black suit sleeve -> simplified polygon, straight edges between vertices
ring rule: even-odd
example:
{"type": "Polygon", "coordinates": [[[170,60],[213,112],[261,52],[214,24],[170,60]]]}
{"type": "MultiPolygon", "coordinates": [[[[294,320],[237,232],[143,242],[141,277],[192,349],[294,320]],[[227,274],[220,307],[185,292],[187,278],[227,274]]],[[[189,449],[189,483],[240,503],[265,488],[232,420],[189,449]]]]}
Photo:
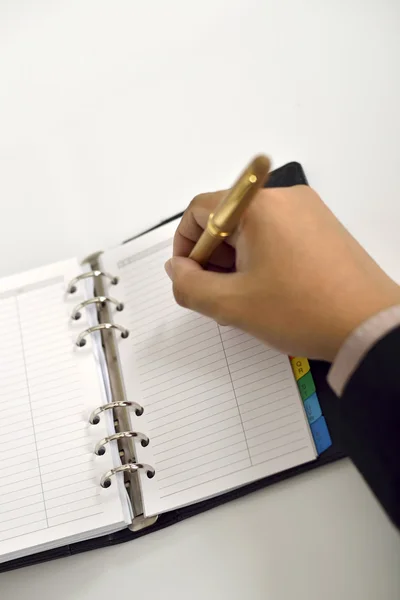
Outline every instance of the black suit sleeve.
{"type": "Polygon", "coordinates": [[[349,455],[384,508],[395,525],[400,529],[400,326],[378,342],[362,361],[348,382],[342,395],[338,402],[343,435],[349,455]]]}

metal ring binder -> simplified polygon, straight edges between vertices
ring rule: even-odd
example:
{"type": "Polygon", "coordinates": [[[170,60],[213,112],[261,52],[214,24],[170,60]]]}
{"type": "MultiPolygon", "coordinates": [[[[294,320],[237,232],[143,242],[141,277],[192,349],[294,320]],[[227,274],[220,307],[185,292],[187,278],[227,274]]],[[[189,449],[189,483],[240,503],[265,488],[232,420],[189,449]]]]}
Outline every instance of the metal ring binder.
{"type": "Polygon", "coordinates": [[[100,323],[100,324],[90,327],[86,329],[77,337],[76,344],[78,347],[82,347],[86,345],[86,341],[84,338],[88,335],[97,331],[102,330],[118,329],[121,333],[121,337],[125,339],[129,336],[129,331],[125,328],[117,324],[109,323],[100,323]]]}
{"type": "Polygon", "coordinates": [[[99,270],[95,269],[95,270],[80,274],[80,275],[70,281],[67,287],[67,293],[73,294],[78,290],[76,285],[80,280],[92,277],[96,278],[97,277],[103,276],[109,279],[112,285],[116,285],[118,282],[118,278],[106,272],[99,270]]]}
{"type": "Polygon", "coordinates": [[[81,318],[81,310],[87,306],[94,303],[104,305],[107,301],[115,305],[117,311],[122,311],[124,307],[123,303],[120,302],[114,298],[109,296],[96,296],[84,301],[76,306],[72,312],[71,317],[73,320],[77,320],[81,318]]]}
{"type": "Polygon", "coordinates": [[[129,463],[117,467],[112,469],[108,471],[103,475],[101,479],[100,484],[102,488],[107,488],[111,486],[111,477],[116,474],[120,472],[125,472],[134,473],[140,470],[146,471],[146,474],[149,479],[153,478],[155,474],[155,469],[151,466],[146,464],[140,463],[129,463]]]}
{"type": "Polygon", "coordinates": [[[140,440],[142,447],[147,447],[150,442],[149,438],[144,434],[139,432],[133,431],[123,431],[104,438],[97,443],[95,447],[95,454],[100,456],[105,454],[106,450],[105,445],[111,441],[118,440],[124,438],[137,438],[140,440]]]}
{"type": "Polygon", "coordinates": [[[110,402],[106,404],[99,407],[92,412],[89,418],[89,424],[95,425],[99,423],[100,419],[99,415],[103,412],[112,409],[117,408],[130,407],[134,407],[136,416],[141,416],[144,411],[143,407],[137,403],[128,401],[120,401],[116,402],[110,402]]]}
{"type": "MultiPolygon", "coordinates": [[[[120,336],[108,335],[107,330],[114,328],[125,338],[129,335],[129,331],[123,327],[113,324],[116,313],[112,309],[113,300],[99,301],[86,297],[82,300],[91,300],[97,304],[97,317],[99,325],[88,328],[79,335],[75,343],[80,347],[87,343],[87,335],[100,330],[102,346],[107,367],[111,394],[110,402],[95,409],[90,416],[90,423],[99,423],[101,413],[108,411],[114,423],[114,430],[100,435],[128,432],[135,427],[132,422],[132,414],[128,407],[132,407],[138,417],[143,413],[143,406],[127,400],[118,356],[119,352],[118,344],[120,336]]],[[[149,479],[154,477],[155,471],[152,466],[139,463],[136,455],[140,445],[134,442],[134,437],[123,436],[116,439],[120,462],[110,471],[104,474],[101,480],[102,487],[106,488],[112,485],[112,476],[116,473],[122,472],[128,499],[132,507],[132,522],[129,528],[133,531],[139,531],[155,523],[157,516],[145,517],[140,477],[139,473],[143,469],[149,479]]],[[[112,294],[109,283],[116,285],[120,278],[103,271],[103,267],[100,259],[101,253],[97,253],[88,257],[84,262],[87,266],[88,272],[82,274],[68,283],[68,292],[72,294],[76,291],[80,280],[93,277],[93,293],[89,295],[98,298],[111,298],[112,294]]],[[[80,311],[84,306],[76,306],[73,315],[80,311]]]]}

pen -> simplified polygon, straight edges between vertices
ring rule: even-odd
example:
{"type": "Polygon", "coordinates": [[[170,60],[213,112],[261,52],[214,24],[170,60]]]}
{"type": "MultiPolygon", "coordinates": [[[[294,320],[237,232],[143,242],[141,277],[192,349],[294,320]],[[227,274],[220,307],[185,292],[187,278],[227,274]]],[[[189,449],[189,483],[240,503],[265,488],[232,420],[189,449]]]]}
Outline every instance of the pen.
{"type": "Polygon", "coordinates": [[[269,176],[270,160],[265,156],[261,155],[254,158],[237,180],[233,187],[228,191],[227,195],[216,208],[214,212],[209,215],[207,225],[188,257],[197,262],[201,265],[205,265],[218,245],[228,238],[234,231],[238,225],[243,214],[259,189],[264,186],[269,176]]]}

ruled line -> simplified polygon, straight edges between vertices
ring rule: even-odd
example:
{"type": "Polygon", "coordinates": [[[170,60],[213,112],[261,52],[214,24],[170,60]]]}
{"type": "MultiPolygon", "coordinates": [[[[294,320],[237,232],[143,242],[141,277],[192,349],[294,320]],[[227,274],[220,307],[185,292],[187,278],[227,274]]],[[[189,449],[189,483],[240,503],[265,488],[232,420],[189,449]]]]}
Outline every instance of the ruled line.
{"type": "MultiPolygon", "coordinates": [[[[203,409],[200,410],[183,417],[174,420],[174,425],[179,422],[190,417],[198,415],[202,413],[207,412],[203,409]]],[[[165,424],[161,425],[152,429],[152,439],[162,436],[163,434],[154,435],[154,432],[158,430],[171,424],[170,422],[165,424]]],[[[235,399],[233,390],[226,393],[232,393],[233,397],[219,404],[219,406],[223,406],[223,405],[228,403],[228,402],[232,403],[235,399]]],[[[196,423],[197,422],[208,418],[211,416],[219,415],[227,411],[222,411],[211,415],[209,414],[203,419],[197,419],[196,423]]],[[[183,427],[179,426],[176,429],[177,431],[183,427]]],[[[188,425],[184,425],[184,427],[188,425]]],[[[231,409],[226,409],[229,410],[231,409]]]]}
{"type": "MultiPolygon", "coordinates": [[[[174,376],[161,383],[168,383],[173,380],[180,379],[184,376],[189,375],[194,372],[198,372],[198,367],[190,370],[184,373],[174,376]]],[[[223,353],[223,348],[218,349],[220,350],[215,351],[207,356],[206,358],[209,359],[218,354],[223,353]]],[[[194,360],[183,366],[187,367],[193,364],[198,364],[198,360],[194,360]]],[[[148,387],[143,387],[143,392],[155,386],[150,386],[148,387]]],[[[147,383],[152,380],[152,378],[141,381],[143,383],[147,383]]],[[[210,363],[206,363],[206,364],[201,366],[208,366],[210,363]]],[[[211,363],[215,361],[211,360],[211,363]]],[[[220,345],[219,343],[216,345],[220,345]]]]}
{"type": "MultiPolygon", "coordinates": [[[[205,417],[196,420],[196,424],[205,420],[210,419],[210,417],[219,415],[234,410],[231,408],[225,409],[216,413],[212,415],[208,415],[205,417]]],[[[200,427],[189,432],[185,434],[174,436],[174,440],[179,439],[186,436],[201,430],[205,427],[200,427]]],[[[155,435],[154,436],[152,432],[152,440],[161,438],[164,434],[155,435]]],[[[221,423],[232,418],[237,417],[234,415],[226,419],[219,420],[218,423],[221,423]]],[[[177,427],[175,431],[179,431],[183,427],[177,427]]],[[[163,442],[158,443],[160,444],[155,444],[155,447],[162,444],[163,442]]],[[[209,428],[208,424],[205,428],[209,428]]],[[[240,419],[239,415],[236,416],[240,419]]]]}
{"type": "MultiPolygon", "coordinates": [[[[235,438],[236,441],[239,434],[235,433],[224,437],[220,437],[215,441],[210,443],[208,439],[203,442],[205,443],[195,447],[192,451],[198,450],[202,448],[208,447],[225,439],[235,438]]],[[[181,450],[177,453],[179,454],[175,454],[167,458],[161,460],[157,460],[157,466],[165,462],[174,458],[182,456],[181,450]]],[[[226,429],[226,431],[233,428],[238,426],[233,426],[226,429]]],[[[174,448],[183,447],[181,445],[174,448]]],[[[216,452],[212,449],[212,453],[216,452]]]]}
{"type": "MultiPolygon", "coordinates": [[[[222,369],[222,368],[226,368],[227,370],[227,367],[219,367],[216,369],[208,372],[207,375],[210,375],[222,369]]],[[[154,392],[156,393],[145,396],[147,395],[144,395],[144,399],[147,400],[150,398],[158,395],[158,392],[154,392]]],[[[166,391],[170,391],[170,390],[180,386],[181,384],[177,384],[175,385],[170,387],[165,390],[166,391]]],[[[190,388],[188,389],[193,389],[198,387],[198,384],[197,384],[192,387],[194,388],[190,388]]],[[[168,396],[169,397],[162,399],[164,400],[172,396],[168,396]]],[[[174,394],[171,395],[173,396],[174,394]]]]}
{"type": "MultiPolygon", "coordinates": [[[[244,410],[242,408],[265,397],[265,390],[264,388],[260,388],[249,393],[249,396],[251,393],[251,395],[250,399],[249,399],[244,402],[242,401],[240,407],[241,405],[241,411],[243,414],[247,414],[247,413],[252,411],[254,409],[244,410]],[[252,395],[257,392],[260,392],[260,394],[256,396],[252,395]]],[[[273,392],[269,392],[269,395],[276,394],[280,393],[288,389],[293,389],[291,384],[278,389],[273,392]]]]}
{"type": "MultiPolygon", "coordinates": [[[[244,360],[248,360],[249,358],[253,358],[256,356],[258,356],[265,353],[266,351],[267,350],[263,349],[258,352],[254,354],[253,354],[249,357],[244,358],[244,359],[239,357],[237,360],[233,361],[230,360],[230,362],[231,366],[235,364],[241,363],[244,360]]],[[[276,356],[280,355],[278,354],[274,355],[276,356]]],[[[248,350],[247,348],[246,351],[248,350]]]]}
{"type": "MultiPolygon", "coordinates": [[[[183,478],[167,486],[160,485],[160,490],[166,489],[175,485],[189,481],[195,479],[198,475],[193,475],[188,477],[183,477],[183,478]]],[[[200,467],[208,465],[213,470],[219,468],[212,464],[209,460],[193,467],[193,470],[200,467]]],[[[242,450],[239,450],[230,454],[229,457],[231,458],[246,451],[246,449],[242,450]]],[[[163,478],[158,478],[158,481],[168,480],[175,476],[170,475],[163,478]]],[[[231,461],[233,462],[225,465],[221,466],[221,468],[228,466],[235,463],[235,461],[231,461]]],[[[185,473],[181,474],[190,474],[192,469],[188,469],[185,473]]],[[[241,460],[247,460],[251,462],[249,455],[246,459],[241,460]]],[[[223,461],[227,456],[219,458],[223,461]]],[[[181,473],[176,474],[180,475],[181,473]]]]}
{"type": "MultiPolygon", "coordinates": [[[[258,361],[252,362],[251,363],[251,364],[232,371],[232,374],[235,375],[241,371],[256,366],[274,359],[282,355],[278,354],[276,354],[271,357],[267,358],[263,358],[258,361]]],[[[264,367],[263,370],[266,370],[267,368],[271,368],[280,364],[285,364],[285,360],[283,360],[279,362],[274,364],[269,367],[264,367]]],[[[237,381],[237,379],[234,380],[237,381]]]]}
{"type": "MultiPolygon", "coordinates": [[[[279,436],[276,436],[268,439],[268,442],[272,441],[276,439],[281,439],[290,435],[303,431],[301,427],[297,429],[283,434],[279,434],[279,436]]],[[[265,445],[265,441],[264,441],[257,444],[251,446],[251,450],[253,453],[253,449],[260,446],[264,446],[265,445]]],[[[300,420],[298,420],[293,423],[297,423],[301,421],[300,420]]],[[[286,426],[282,426],[283,428],[288,426],[287,424],[286,426]]],[[[274,431],[281,428],[276,428],[274,431]]],[[[263,434],[259,434],[262,435],[266,435],[264,432],[263,434]]],[[[304,435],[303,437],[300,439],[304,439],[304,435]]],[[[260,436],[256,436],[254,437],[258,437],[260,436]]]]}
{"type": "MultiPolygon", "coordinates": [[[[281,402],[286,399],[294,397],[293,396],[293,394],[287,394],[289,395],[282,397],[284,398],[279,398],[270,402],[266,402],[265,406],[269,406],[276,403],[277,402],[281,402]]],[[[257,416],[251,418],[244,421],[246,424],[246,428],[248,423],[254,420],[258,420],[261,417],[269,413],[266,411],[262,411],[264,412],[260,412],[257,416]]],[[[243,414],[250,414],[256,410],[260,410],[258,406],[257,408],[250,410],[243,414]]]]}
{"type": "MultiPolygon", "coordinates": [[[[178,402],[169,404],[167,408],[159,409],[146,414],[158,413],[161,410],[168,410],[174,405],[183,403],[192,398],[197,398],[197,394],[192,395],[178,402]]],[[[227,393],[231,393],[231,389],[212,396],[211,398],[206,400],[212,400],[218,397],[227,393]]],[[[194,405],[188,405],[183,408],[179,409],[174,409],[173,412],[174,415],[193,406],[194,405]]],[[[159,417],[152,419],[147,419],[147,422],[150,423],[158,421],[159,417]]],[[[218,389],[218,387],[229,385],[229,384],[225,383],[215,387],[214,389],[218,389]]]]}
{"type": "MultiPolygon", "coordinates": [[[[226,422],[231,420],[235,418],[237,422],[224,428],[220,429],[213,433],[213,435],[219,434],[232,428],[240,426],[240,421],[238,417],[232,417],[224,420],[226,422]]],[[[173,446],[169,449],[175,450],[176,448],[186,446],[188,442],[183,442],[183,443],[173,446]]],[[[202,433],[201,434],[200,437],[203,435],[202,432],[209,427],[203,427],[193,432],[194,434],[202,433]]],[[[163,450],[160,450],[158,452],[154,451],[153,453],[155,457],[167,451],[163,450]]],[[[191,442],[199,440],[199,436],[192,438],[191,442]]],[[[159,447],[165,444],[165,442],[158,444],[159,447]]],[[[174,441],[178,438],[174,438],[173,442],[174,441]]],[[[180,436],[183,437],[185,436],[180,436]]]]}
{"type": "MultiPolygon", "coordinates": [[[[297,412],[298,411],[293,411],[287,415],[284,415],[284,417],[277,417],[276,419],[272,419],[265,422],[257,426],[247,429],[247,432],[255,430],[270,424],[271,423],[276,422],[288,417],[295,415],[297,412]]],[[[249,437],[249,440],[253,438],[251,437],[249,437]]]]}
{"type": "MultiPolygon", "coordinates": [[[[216,345],[221,345],[218,334],[213,332],[213,335],[201,340],[201,341],[197,343],[203,343],[208,341],[214,338],[217,338],[217,343],[200,350],[194,349],[192,352],[184,353],[184,357],[192,356],[192,355],[196,354],[201,351],[205,351],[212,347],[216,345]]],[[[172,359],[170,362],[162,364],[146,371],[141,372],[141,375],[147,375],[148,373],[156,371],[163,367],[166,367],[173,363],[175,359],[172,359]]],[[[168,359],[177,354],[184,352],[190,345],[186,346],[183,346],[178,350],[167,354],[168,359]]],[[[152,360],[155,362],[162,359],[156,359],[152,353],[152,360]]]]}
{"type": "MultiPolygon", "coordinates": [[[[237,434],[234,434],[234,436],[228,436],[231,437],[235,437],[234,441],[219,448],[218,449],[217,451],[224,450],[228,449],[237,445],[237,434]]],[[[184,464],[190,463],[193,459],[192,458],[186,460],[175,463],[172,465],[173,467],[180,466],[184,464]]],[[[208,456],[216,453],[216,449],[213,449],[208,452],[202,453],[201,456],[208,456]]],[[[166,461],[172,459],[166,459],[163,461],[158,461],[158,465],[166,461]]],[[[164,477],[166,478],[158,478],[158,481],[168,478],[168,476],[164,477]]],[[[201,447],[209,447],[208,443],[207,445],[201,447]]],[[[162,472],[162,468],[160,469],[161,468],[157,469],[162,472]]],[[[244,439],[243,442],[244,444],[244,439]]]]}
{"type": "MultiPolygon", "coordinates": [[[[285,377],[281,379],[264,386],[263,389],[274,386],[275,385],[284,381],[289,381],[289,377],[285,377]]],[[[261,381],[267,380],[272,376],[267,376],[265,377],[260,379],[256,382],[253,383],[258,383],[261,381]]],[[[247,384],[249,383],[236,387],[237,390],[242,389],[251,384],[247,384]]],[[[273,376],[288,371],[285,369],[273,374],[273,376]]],[[[261,388],[257,388],[257,390],[253,390],[253,391],[257,391],[261,388]]],[[[247,395],[248,392],[245,392],[244,395],[247,395]]]]}
{"type": "MultiPolygon", "coordinates": [[[[189,486],[184,489],[177,492],[172,492],[169,494],[162,494],[161,497],[163,498],[180,493],[189,489],[192,489],[198,485],[189,486]]],[[[304,447],[284,453],[279,456],[279,458],[298,452],[308,447],[306,446],[302,446],[304,447]]],[[[213,476],[206,481],[201,482],[203,485],[208,482],[217,480],[224,477],[227,477],[227,475],[222,475],[217,477],[213,476]]],[[[248,466],[243,466],[245,467],[235,469],[235,474],[242,471],[248,469],[248,466]]],[[[262,462],[264,463],[268,462],[272,460],[277,460],[277,458],[273,457],[262,462]]],[[[224,466],[220,468],[225,468],[225,466],[224,466]]]]}
{"type": "MultiPolygon", "coordinates": [[[[168,342],[168,340],[175,339],[178,343],[180,336],[190,333],[193,335],[193,331],[200,328],[211,324],[214,329],[215,325],[212,322],[204,321],[204,317],[202,315],[198,315],[193,321],[202,320],[202,323],[189,328],[185,329],[185,331],[180,334],[173,335],[174,333],[170,336],[166,336],[163,333],[162,340],[157,344],[151,343],[150,345],[143,348],[139,351],[143,352],[143,350],[151,349],[160,345],[160,344],[168,342]]],[[[139,361],[143,359],[144,360],[148,359],[148,356],[139,357],[139,361]]],[[[140,345],[135,342],[134,344],[135,346],[140,345]]]]}
{"type": "MultiPolygon", "coordinates": [[[[65,522],[71,523],[74,522],[101,514],[102,514],[102,511],[98,511],[98,512],[90,514],[89,516],[86,516],[73,519],[69,519],[65,522]]],[[[33,524],[42,522],[45,519],[41,519],[33,523],[30,523],[23,526],[25,527],[29,525],[29,526],[33,524]]],[[[26,535],[26,533],[22,533],[18,535],[13,535],[12,538],[17,538],[26,535]]],[[[63,523],[56,523],[58,524],[51,525],[51,524],[47,526],[47,528],[51,528],[59,526],[59,525],[63,523]]],[[[20,526],[16,528],[23,527],[21,526],[20,526]]],[[[10,539],[8,538],[2,538],[5,539],[10,539]]]]}

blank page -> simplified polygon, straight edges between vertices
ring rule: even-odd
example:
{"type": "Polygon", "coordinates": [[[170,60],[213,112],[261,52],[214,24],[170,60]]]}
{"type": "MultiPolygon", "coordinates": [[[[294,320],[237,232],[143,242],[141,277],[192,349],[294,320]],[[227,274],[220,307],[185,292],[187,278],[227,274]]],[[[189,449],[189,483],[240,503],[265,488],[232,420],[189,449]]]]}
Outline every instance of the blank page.
{"type": "Polygon", "coordinates": [[[155,466],[157,476],[150,480],[142,476],[146,514],[158,513],[191,503],[314,459],[316,454],[302,404],[288,358],[254,338],[234,328],[220,326],[212,320],[179,307],[173,298],[170,282],[162,267],[172,253],[172,237],[177,223],[172,223],[105,254],[103,258],[104,267],[120,276],[119,300],[124,301],[125,309],[118,316],[118,321],[130,330],[130,337],[119,341],[121,362],[128,398],[142,402],[146,413],[135,420],[135,427],[146,430],[151,440],[148,448],[137,447],[138,458],[155,466]]]}
{"type": "Polygon", "coordinates": [[[73,306],[83,300],[82,290],[69,298],[65,297],[66,282],[81,272],[77,262],[73,260],[0,281],[0,477],[0,562],[53,546],[64,545],[70,539],[90,537],[122,526],[125,522],[117,485],[103,493],[99,485],[100,474],[114,465],[110,453],[98,458],[93,453],[95,442],[107,435],[103,420],[98,426],[89,426],[88,421],[89,412],[105,402],[92,352],[91,341],[81,350],[74,343],[79,332],[87,326],[84,313],[81,321],[73,322],[70,317],[73,306]]]}

